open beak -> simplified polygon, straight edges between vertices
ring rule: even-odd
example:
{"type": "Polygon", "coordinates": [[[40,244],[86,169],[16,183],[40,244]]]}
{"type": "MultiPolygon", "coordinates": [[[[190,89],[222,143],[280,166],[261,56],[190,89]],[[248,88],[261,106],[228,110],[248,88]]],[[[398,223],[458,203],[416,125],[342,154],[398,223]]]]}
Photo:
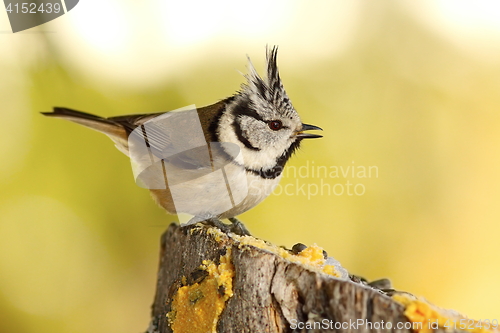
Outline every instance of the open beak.
{"type": "Polygon", "coordinates": [[[319,138],[323,137],[322,135],[306,133],[304,133],[304,131],[313,130],[322,130],[321,128],[313,125],[306,124],[302,124],[302,128],[301,130],[297,132],[296,137],[303,139],[306,138],[319,138]]]}

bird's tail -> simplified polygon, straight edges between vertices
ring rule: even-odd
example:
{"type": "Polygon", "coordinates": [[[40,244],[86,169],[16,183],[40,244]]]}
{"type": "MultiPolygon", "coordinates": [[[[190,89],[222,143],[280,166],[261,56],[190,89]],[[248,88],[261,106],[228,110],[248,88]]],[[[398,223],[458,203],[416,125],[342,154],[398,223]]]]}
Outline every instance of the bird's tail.
{"type": "Polygon", "coordinates": [[[118,122],[101,117],[92,114],[61,107],[54,107],[52,112],[42,112],[44,116],[59,118],[69,120],[105,134],[114,141],[118,149],[128,155],[128,144],[127,140],[128,136],[127,132],[124,126],[118,122]]]}

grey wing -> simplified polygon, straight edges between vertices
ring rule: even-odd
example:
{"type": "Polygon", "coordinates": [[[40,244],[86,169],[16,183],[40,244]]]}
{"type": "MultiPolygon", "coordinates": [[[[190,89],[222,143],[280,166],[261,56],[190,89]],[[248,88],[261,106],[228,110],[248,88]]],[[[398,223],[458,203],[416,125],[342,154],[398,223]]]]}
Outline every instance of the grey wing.
{"type": "Polygon", "coordinates": [[[213,169],[207,143],[198,122],[193,121],[192,116],[190,119],[184,112],[178,112],[170,114],[161,113],[146,115],[129,116],[112,118],[112,120],[119,122],[129,131],[128,143],[133,143],[130,149],[134,150],[130,156],[152,154],[155,158],[152,160],[163,160],[174,165],[180,169],[201,169],[208,168],[213,169]],[[161,117],[166,114],[170,117],[161,117]]]}

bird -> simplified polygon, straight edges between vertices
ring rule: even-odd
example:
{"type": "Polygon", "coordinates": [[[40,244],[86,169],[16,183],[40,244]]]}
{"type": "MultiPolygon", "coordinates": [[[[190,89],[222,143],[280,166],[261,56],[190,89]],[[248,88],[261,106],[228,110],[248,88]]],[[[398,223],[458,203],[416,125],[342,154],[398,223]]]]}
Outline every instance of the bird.
{"type": "Polygon", "coordinates": [[[137,185],[148,188],[157,204],[172,214],[187,213],[194,217],[187,223],[203,222],[225,231],[243,235],[251,235],[237,216],[256,206],[268,196],[280,182],[285,165],[301,144],[302,140],[323,137],[308,130],[323,130],[317,126],[303,123],[284,88],[277,65],[278,47],[266,48],[266,76],[260,77],[248,56],[248,74],[244,74],[246,81],[235,94],[213,104],[199,108],[193,106],[174,111],[118,116],[106,118],[64,107],[54,107],[52,112],[41,112],[45,116],[69,120],[105,134],[113,140],[116,147],[130,158],[137,185]],[[230,224],[223,223],[221,219],[229,219],[230,224]]]}

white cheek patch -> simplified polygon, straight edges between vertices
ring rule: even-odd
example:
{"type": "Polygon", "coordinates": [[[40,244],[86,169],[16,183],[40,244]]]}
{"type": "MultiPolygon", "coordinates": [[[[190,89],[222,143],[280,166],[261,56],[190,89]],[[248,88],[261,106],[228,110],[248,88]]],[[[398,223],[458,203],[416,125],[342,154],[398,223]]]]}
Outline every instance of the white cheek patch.
{"type": "MultiPolygon", "coordinates": [[[[277,144],[265,144],[263,149],[258,151],[247,148],[237,137],[233,129],[231,119],[222,120],[222,118],[230,118],[222,116],[221,119],[221,125],[223,130],[219,130],[219,139],[223,142],[229,142],[237,144],[241,148],[243,164],[246,168],[248,168],[256,170],[273,168],[276,164],[276,159],[284,153],[293,140],[287,140],[285,144],[275,145],[277,144]]],[[[288,136],[286,133],[284,136],[288,136]]]]}
{"type": "Polygon", "coordinates": [[[246,140],[254,147],[259,149],[267,147],[271,143],[266,136],[266,132],[268,131],[267,124],[252,117],[248,116],[240,116],[240,119],[236,121],[238,121],[243,135],[246,140]]]}

